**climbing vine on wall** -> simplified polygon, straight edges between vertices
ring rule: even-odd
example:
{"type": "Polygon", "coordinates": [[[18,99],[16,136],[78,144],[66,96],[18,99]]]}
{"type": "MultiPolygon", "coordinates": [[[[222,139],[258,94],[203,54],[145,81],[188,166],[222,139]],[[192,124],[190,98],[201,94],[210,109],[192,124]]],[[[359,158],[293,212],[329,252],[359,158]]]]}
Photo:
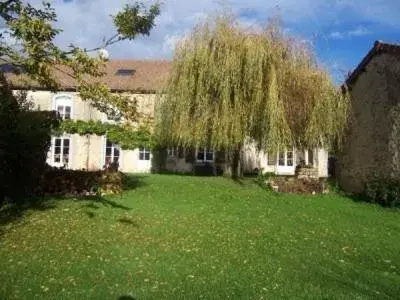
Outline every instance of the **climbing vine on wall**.
{"type": "Polygon", "coordinates": [[[63,120],[60,125],[53,133],[54,135],[59,136],[65,133],[69,134],[90,135],[96,135],[101,136],[106,135],[109,140],[118,145],[124,150],[133,150],[141,146],[149,148],[154,148],[153,139],[150,131],[147,126],[143,126],[136,128],[129,126],[110,124],[97,121],[67,120],[63,120]]]}

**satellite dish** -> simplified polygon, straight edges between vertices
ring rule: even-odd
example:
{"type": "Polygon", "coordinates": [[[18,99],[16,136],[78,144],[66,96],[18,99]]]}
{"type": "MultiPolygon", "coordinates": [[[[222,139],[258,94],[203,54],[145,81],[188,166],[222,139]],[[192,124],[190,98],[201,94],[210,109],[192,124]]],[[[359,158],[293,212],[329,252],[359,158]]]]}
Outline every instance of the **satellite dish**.
{"type": "Polygon", "coordinates": [[[109,58],[109,52],[107,50],[103,48],[104,49],[100,49],[98,52],[98,56],[99,54],[100,59],[104,60],[108,60],[109,58]]]}

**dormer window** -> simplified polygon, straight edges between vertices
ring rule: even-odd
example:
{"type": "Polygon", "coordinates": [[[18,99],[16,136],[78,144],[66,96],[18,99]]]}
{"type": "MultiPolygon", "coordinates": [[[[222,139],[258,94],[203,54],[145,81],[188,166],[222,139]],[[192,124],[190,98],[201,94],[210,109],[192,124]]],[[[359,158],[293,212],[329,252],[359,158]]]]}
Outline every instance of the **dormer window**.
{"type": "Polygon", "coordinates": [[[116,75],[119,76],[133,76],[135,74],[136,70],[132,69],[119,69],[116,71],[116,75]]]}

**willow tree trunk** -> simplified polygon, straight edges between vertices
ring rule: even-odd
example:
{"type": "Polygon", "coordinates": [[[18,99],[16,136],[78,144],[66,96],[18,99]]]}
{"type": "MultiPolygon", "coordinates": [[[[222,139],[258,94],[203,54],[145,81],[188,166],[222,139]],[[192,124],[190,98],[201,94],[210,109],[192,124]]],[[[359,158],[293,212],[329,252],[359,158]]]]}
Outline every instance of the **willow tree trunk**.
{"type": "Polygon", "coordinates": [[[234,178],[232,179],[237,179],[242,177],[243,175],[242,163],[241,159],[242,147],[240,146],[234,150],[228,151],[226,153],[225,165],[224,170],[224,175],[227,176],[234,178]]]}

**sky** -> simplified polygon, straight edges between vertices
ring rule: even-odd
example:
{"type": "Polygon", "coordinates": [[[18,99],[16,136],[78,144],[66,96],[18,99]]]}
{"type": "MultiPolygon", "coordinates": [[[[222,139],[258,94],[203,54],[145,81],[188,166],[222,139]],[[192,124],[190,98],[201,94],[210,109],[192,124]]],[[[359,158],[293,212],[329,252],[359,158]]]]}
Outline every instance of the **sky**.
{"type": "MultiPolygon", "coordinates": [[[[356,67],[361,60],[372,47],[376,40],[395,43],[400,43],[400,0],[217,0],[164,0],[160,15],[156,21],[156,27],[149,37],[142,37],[130,42],[126,41],[109,47],[110,58],[161,59],[172,59],[175,43],[191,30],[196,23],[202,20],[209,14],[221,9],[222,4],[228,4],[240,21],[250,27],[257,27],[265,25],[269,17],[275,13],[278,6],[283,22],[283,26],[287,32],[313,43],[317,52],[318,59],[330,72],[337,82],[342,80],[347,73],[356,67]]],[[[114,29],[110,15],[116,13],[128,0],[53,0],[52,3],[58,15],[58,27],[65,31],[56,39],[60,45],[66,46],[72,43],[88,48],[100,45],[103,38],[113,35],[114,29]]],[[[142,0],[143,4],[151,4],[156,1],[142,0]]],[[[39,0],[28,0],[32,3],[39,3],[39,0]]]]}

